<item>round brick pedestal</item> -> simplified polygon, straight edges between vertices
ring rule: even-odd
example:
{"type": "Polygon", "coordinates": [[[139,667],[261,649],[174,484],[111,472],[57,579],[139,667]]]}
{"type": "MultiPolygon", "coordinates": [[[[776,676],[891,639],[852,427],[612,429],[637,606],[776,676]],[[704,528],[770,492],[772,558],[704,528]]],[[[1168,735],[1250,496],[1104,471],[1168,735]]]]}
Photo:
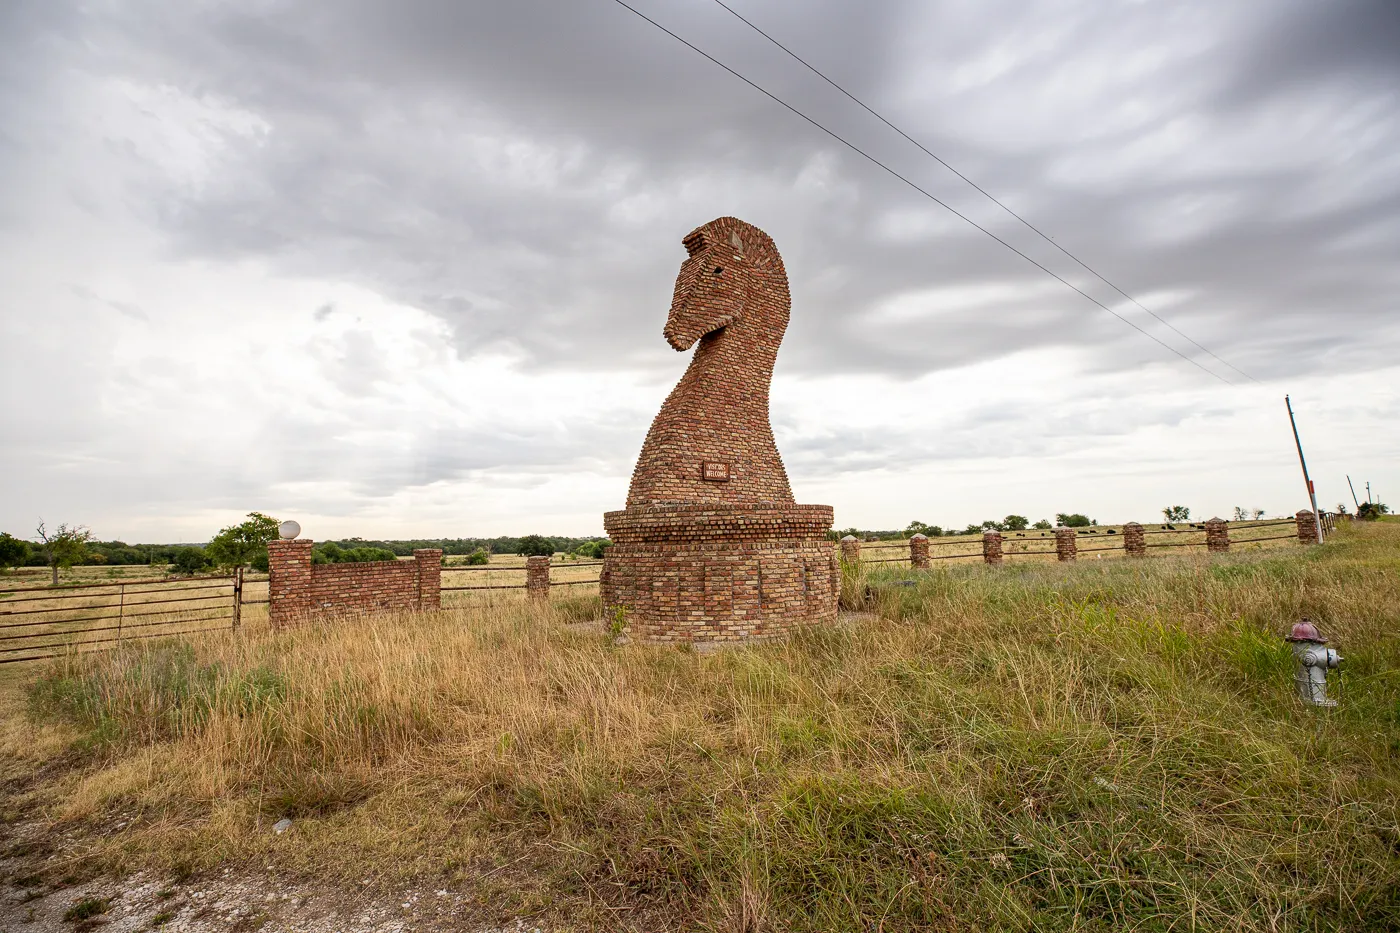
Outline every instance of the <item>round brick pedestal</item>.
{"type": "Polygon", "coordinates": [[[613,543],[605,552],[601,591],[608,614],[623,607],[628,634],[640,640],[687,642],[723,642],[785,635],[803,624],[835,621],[841,574],[834,549],[826,536],[834,518],[831,506],[759,502],[741,506],[707,503],[645,506],[605,513],[603,526],[613,543]]]}

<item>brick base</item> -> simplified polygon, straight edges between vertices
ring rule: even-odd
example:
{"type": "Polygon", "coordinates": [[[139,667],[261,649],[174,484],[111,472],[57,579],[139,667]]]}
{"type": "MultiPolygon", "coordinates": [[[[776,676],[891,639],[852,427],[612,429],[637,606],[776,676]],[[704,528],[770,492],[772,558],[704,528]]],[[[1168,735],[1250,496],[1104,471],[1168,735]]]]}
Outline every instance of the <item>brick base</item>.
{"type": "Polygon", "coordinates": [[[605,513],[603,526],[613,543],[605,552],[601,591],[608,612],[624,607],[628,634],[642,640],[688,642],[738,641],[784,635],[804,624],[835,621],[841,574],[834,550],[826,536],[834,518],[832,507],[773,503],[730,507],[716,502],[672,505],[652,505],[605,513]]]}

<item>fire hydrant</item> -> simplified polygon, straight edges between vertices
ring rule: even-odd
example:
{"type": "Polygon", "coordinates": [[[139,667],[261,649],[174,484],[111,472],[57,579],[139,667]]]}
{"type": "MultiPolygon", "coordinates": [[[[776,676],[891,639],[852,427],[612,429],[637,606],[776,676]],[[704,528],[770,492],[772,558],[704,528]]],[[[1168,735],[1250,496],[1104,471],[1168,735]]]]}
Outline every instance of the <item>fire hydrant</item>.
{"type": "Polygon", "coordinates": [[[1306,618],[1293,625],[1291,634],[1285,639],[1293,644],[1292,650],[1297,664],[1295,672],[1295,681],[1300,699],[1309,706],[1334,707],[1338,702],[1326,696],[1326,673],[1328,669],[1338,667],[1342,658],[1336,650],[1325,647],[1327,639],[1322,637],[1314,624],[1306,618]]]}

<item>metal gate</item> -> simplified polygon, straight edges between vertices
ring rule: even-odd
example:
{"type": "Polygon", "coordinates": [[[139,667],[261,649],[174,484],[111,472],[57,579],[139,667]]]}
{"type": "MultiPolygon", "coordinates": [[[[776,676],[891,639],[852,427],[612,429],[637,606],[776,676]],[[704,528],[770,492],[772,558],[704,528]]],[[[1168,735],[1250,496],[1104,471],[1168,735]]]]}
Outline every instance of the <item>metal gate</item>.
{"type": "Polygon", "coordinates": [[[242,599],[242,573],[149,580],[0,589],[0,664],[54,658],[78,647],[90,650],[145,639],[236,629],[240,623],[242,599]]]}

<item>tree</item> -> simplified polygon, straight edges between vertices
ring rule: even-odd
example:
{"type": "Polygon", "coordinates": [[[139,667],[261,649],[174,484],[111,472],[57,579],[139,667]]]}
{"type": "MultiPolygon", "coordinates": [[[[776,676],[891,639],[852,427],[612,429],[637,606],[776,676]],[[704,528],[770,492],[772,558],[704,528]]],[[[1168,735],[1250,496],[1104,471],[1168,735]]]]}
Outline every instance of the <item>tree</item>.
{"type": "Polygon", "coordinates": [[[1357,510],[1356,517],[1361,520],[1370,521],[1377,520],[1381,515],[1386,514],[1391,510],[1381,501],[1363,503],[1357,510]]]}
{"type": "Polygon", "coordinates": [[[7,533],[0,533],[0,571],[24,566],[30,555],[30,547],[28,543],[7,533]]]}
{"type": "Polygon", "coordinates": [[[1056,520],[1059,525],[1067,527],[1087,527],[1096,522],[1079,513],[1057,513],[1056,520]]]}
{"type": "Polygon", "coordinates": [[[552,543],[542,536],[537,534],[532,534],[521,537],[517,553],[522,556],[552,556],[554,549],[552,543]]]}
{"type": "Polygon", "coordinates": [[[1038,530],[1049,530],[1053,527],[1050,521],[1046,519],[1042,519],[1035,522],[1031,527],[1038,530]]]}
{"type": "Polygon", "coordinates": [[[260,570],[267,570],[267,543],[278,538],[278,520],[259,512],[250,512],[243,523],[223,528],[210,542],[204,552],[220,567],[229,569],[249,565],[260,570]]]}
{"type": "Polygon", "coordinates": [[[1165,507],[1162,511],[1167,522],[1180,521],[1189,521],[1190,513],[1190,508],[1178,504],[1173,506],[1165,507]]]}
{"type": "Polygon", "coordinates": [[[479,548],[466,556],[465,564],[470,565],[487,565],[490,561],[490,555],[486,550],[479,548]]]}
{"type": "Polygon", "coordinates": [[[207,568],[210,563],[209,559],[202,548],[196,547],[185,547],[177,550],[172,563],[179,572],[192,575],[207,568]]]}
{"type": "Polygon", "coordinates": [[[1002,523],[1003,529],[1013,531],[1021,531],[1026,529],[1029,523],[1027,517],[1012,514],[1006,516],[1002,523]]]}
{"type": "Polygon", "coordinates": [[[52,572],[52,585],[57,585],[60,568],[67,569],[77,563],[81,563],[87,556],[86,545],[92,536],[91,531],[84,526],[75,526],[71,528],[65,523],[61,523],[56,530],[51,532],[46,529],[45,523],[41,521],[36,531],[45,560],[52,572]]]}

